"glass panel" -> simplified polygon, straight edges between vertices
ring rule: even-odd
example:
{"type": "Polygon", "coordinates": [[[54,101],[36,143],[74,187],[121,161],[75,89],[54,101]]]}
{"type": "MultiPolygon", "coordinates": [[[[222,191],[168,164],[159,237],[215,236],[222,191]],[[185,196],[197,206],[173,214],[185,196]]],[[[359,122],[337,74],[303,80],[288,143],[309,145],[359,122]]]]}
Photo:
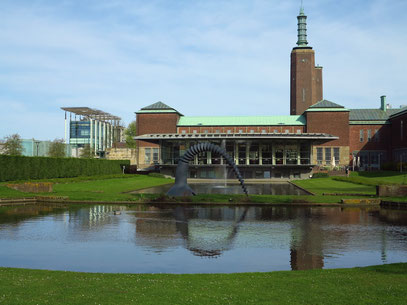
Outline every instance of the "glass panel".
{"type": "Polygon", "coordinates": [[[325,148],[325,161],[326,165],[331,165],[332,159],[331,152],[331,148],[329,147],[330,148],[325,148]]]}
{"type": "Polygon", "coordinates": [[[298,159],[297,151],[296,149],[286,149],[286,164],[297,164],[297,157],[298,159]]]}
{"type": "Polygon", "coordinates": [[[301,143],[300,146],[300,164],[310,164],[310,148],[309,144],[305,143],[301,143]]]}
{"type": "Polygon", "coordinates": [[[323,149],[321,148],[317,148],[317,164],[322,164],[323,160],[323,149]]]}
{"type": "Polygon", "coordinates": [[[145,148],[145,164],[147,164],[151,163],[151,148],[145,148]]]}
{"type": "Polygon", "coordinates": [[[284,150],[281,148],[279,148],[275,150],[275,160],[276,164],[283,164],[284,162],[284,150]]]}
{"type": "Polygon", "coordinates": [[[272,144],[270,143],[266,143],[262,145],[262,164],[272,164],[272,144]]]}
{"type": "Polygon", "coordinates": [[[335,165],[339,165],[340,159],[340,149],[338,148],[333,148],[335,161],[335,165]]]}
{"type": "Polygon", "coordinates": [[[251,143],[249,150],[249,163],[252,164],[259,164],[259,143],[257,142],[253,142],[255,143],[251,143]]]}
{"type": "Polygon", "coordinates": [[[242,143],[238,144],[238,160],[239,164],[246,164],[246,143],[242,143]]]}
{"type": "Polygon", "coordinates": [[[158,163],[159,161],[159,149],[157,148],[153,148],[153,161],[154,163],[158,163]]]}

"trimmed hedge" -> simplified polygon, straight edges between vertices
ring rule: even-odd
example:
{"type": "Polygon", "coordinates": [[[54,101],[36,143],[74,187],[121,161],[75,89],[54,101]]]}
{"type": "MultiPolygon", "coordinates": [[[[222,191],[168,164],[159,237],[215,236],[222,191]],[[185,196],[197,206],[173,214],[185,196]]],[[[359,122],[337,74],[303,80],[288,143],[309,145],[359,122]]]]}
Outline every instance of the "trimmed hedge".
{"type": "Polygon", "coordinates": [[[10,181],[36,179],[61,178],[110,174],[118,174],[122,173],[122,166],[125,165],[126,167],[130,165],[130,161],[126,160],[111,160],[91,159],[69,158],[34,157],[0,155],[0,181],[10,181]]]}

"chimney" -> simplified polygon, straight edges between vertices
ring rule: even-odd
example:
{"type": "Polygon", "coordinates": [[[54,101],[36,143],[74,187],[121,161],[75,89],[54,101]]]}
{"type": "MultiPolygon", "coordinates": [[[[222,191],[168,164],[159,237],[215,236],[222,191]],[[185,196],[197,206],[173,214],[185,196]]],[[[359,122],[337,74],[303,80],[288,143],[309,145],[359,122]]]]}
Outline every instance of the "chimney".
{"type": "Polygon", "coordinates": [[[384,95],[380,97],[381,101],[381,105],[380,109],[384,111],[386,111],[386,96],[384,95]]]}

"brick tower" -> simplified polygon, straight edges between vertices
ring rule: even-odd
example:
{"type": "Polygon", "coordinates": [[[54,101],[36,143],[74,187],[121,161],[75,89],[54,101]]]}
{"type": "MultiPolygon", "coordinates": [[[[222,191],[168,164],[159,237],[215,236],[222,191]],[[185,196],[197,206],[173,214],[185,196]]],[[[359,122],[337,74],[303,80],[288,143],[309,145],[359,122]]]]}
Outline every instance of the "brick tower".
{"type": "Polygon", "coordinates": [[[290,90],[290,115],[299,115],[301,114],[312,105],[323,99],[322,74],[322,67],[315,66],[315,53],[310,46],[308,46],[306,30],[306,21],[307,17],[304,13],[303,7],[301,5],[299,17],[297,15],[298,23],[298,37],[297,46],[292,49],[291,56],[291,67],[290,90]]]}

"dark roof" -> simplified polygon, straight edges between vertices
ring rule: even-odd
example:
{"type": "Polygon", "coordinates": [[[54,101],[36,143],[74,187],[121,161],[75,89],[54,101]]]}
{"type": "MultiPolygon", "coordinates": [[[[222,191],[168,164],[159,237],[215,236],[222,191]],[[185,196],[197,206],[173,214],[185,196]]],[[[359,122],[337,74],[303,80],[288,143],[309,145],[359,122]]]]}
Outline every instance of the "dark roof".
{"type": "Polygon", "coordinates": [[[309,107],[310,108],[343,108],[345,107],[340,105],[327,100],[322,100],[309,107]]]}
{"type": "Polygon", "coordinates": [[[407,113],[407,106],[405,107],[400,108],[402,109],[397,109],[397,111],[396,111],[392,114],[390,116],[391,118],[397,116],[407,113]]]}
{"type": "Polygon", "coordinates": [[[165,104],[160,101],[157,102],[151,105],[141,108],[141,110],[167,110],[165,109],[172,110],[176,110],[171,107],[165,104]]]}
{"type": "Polygon", "coordinates": [[[401,110],[399,109],[387,109],[386,111],[379,109],[350,109],[349,120],[352,121],[385,121],[392,115],[401,110]]]}

